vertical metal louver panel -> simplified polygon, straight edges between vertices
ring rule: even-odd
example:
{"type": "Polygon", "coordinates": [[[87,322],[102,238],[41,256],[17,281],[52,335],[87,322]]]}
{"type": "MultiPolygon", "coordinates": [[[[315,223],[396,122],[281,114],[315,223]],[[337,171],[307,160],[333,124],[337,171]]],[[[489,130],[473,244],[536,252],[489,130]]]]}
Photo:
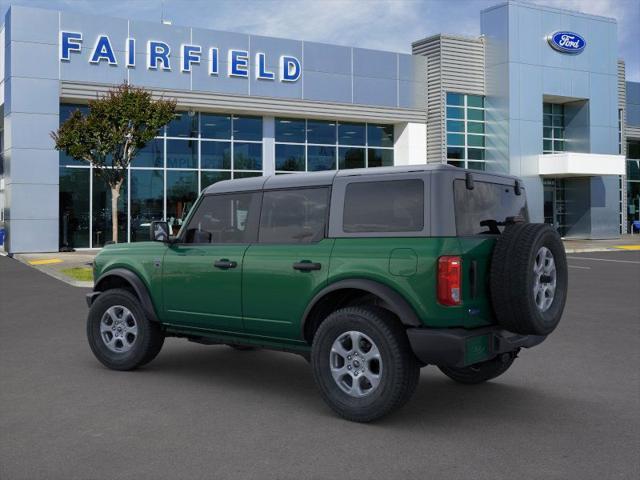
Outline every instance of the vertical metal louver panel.
{"type": "Polygon", "coordinates": [[[625,74],[626,76],[625,62],[622,60],[618,60],[617,67],[617,73],[618,95],[618,108],[624,109],[626,102],[626,89],[625,74]]]}
{"type": "Polygon", "coordinates": [[[446,157],[445,114],[445,95],[447,91],[453,91],[470,94],[485,95],[485,59],[484,42],[482,38],[469,38],[445,35],[436,35],[412,43],[412,54],[427,56],[427,163],[442,163],[446,157]]]}

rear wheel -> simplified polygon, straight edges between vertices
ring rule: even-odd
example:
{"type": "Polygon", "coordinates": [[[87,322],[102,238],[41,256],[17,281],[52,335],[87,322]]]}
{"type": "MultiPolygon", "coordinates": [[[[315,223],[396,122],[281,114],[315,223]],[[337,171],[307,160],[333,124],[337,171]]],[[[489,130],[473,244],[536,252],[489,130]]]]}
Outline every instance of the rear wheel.
{"type": "Polygon", "coordinates": [[[316,382],[325,401],[337,413],[350,421],[368,422],[379,418],[402,406],[411,396],[419,380],[419,366],[411,350],[405,331],[394,316],[387,311],[378,307],[359,306],[340,309],[331,314],[320,326],[314,338],[311,356],[312,368],[316,382]]]}
{"type": "Polygon", "coordinates": [[[164,336],[159,325],[149,320],[145,314],[137,297],[127,290],[121,289],[113,289],[101,293],[91,306],[87,321],[87,335],[90,347],[97,359],[109,368],[117,370],[131,370],[146,364],[155,358],[163,346],[164,336]]]}
{"type": "Polygon", "coordinates": [[[448,367],[438,367],[444,374],[456,382],[464,384],[478,384],[495,378],[506,372],[513,363],[516,357],[516,353],[505,353],[491,360],[462,368],[448,367]]]}

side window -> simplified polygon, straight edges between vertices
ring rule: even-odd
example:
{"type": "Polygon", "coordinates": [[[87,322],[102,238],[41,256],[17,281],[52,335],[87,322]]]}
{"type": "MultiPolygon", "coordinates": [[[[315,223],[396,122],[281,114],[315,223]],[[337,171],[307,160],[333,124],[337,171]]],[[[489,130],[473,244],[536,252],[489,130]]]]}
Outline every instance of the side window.
{"type": "Polygon", "coordinates": [[[375,181],[371,182],[354,182],[347,185],[345,195],[343,221],[343,231],[347,233],[378,232],[410,232],[424,230],[424,182],[419,179],[409,179],[407,180],[375,181]]]}
{"type": "Polygon", "coordinates": [[[202,244],[250,243],[256,241],[260,202],[260,193],[236,193],[232,194],[213,195],[204,197],[190,221],[185,232],[184,243],[202,244]]]}
{"type": "Polygon", "coordinates": [[[316,242],[324,238],[329,199],[329,188],[312,188],[308,189],[295,189],[264,192],[259,234],[259,241],[263,243],[309,243],[316,242]]]}
{"type": "Polygon", "coordinates": [[[514,187],[506,185],[475,181],[473,190],[466,189],[465,180],[454,180],[454,201],[456,221],[456,228],[458,236],[464,236],[480,234],[498,234],[502,231],[508,217],[520,216],[528,222],[528,213],[524,189],[522,195],[515,195],[514,187]]]}

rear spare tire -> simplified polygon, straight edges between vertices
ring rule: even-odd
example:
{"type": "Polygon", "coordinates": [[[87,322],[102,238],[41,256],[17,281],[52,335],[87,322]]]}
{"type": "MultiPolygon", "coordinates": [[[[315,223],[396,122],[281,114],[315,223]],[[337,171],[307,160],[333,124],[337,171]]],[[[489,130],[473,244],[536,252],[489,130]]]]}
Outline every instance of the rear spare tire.
{"type": "Polygon", "coordinates": [[[509,331],[522,334],[547,335],[557,327],[563,312],[567,296],[568,282],[566,255],[563,244],[557,232],[547,224],[520,223],[508,226],[497,240],[493,253],[490,270],[490,288],[492,304],[498,323],[509,331]]]}

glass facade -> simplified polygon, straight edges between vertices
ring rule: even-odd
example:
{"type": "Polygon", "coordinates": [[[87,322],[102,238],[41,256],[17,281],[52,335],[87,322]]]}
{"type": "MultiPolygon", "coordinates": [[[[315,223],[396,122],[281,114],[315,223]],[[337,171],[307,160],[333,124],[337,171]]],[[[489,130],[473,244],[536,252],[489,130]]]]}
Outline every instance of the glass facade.
{"type": "Polygon", "coordinates": [[[376,124],[288,118],[275,118],[275,168],[277,173],[282,173],[357,168],[392,166],[394,162],[394,128],[392,124],[376,124]]]}
{"type": "Polygon", "coordinates": [[[485,118],[484,97],[452,92],[446,92],[446,125],[447,163],[458,167],[482,170],[486,168],[485,151],[486,146],[485,137],[485,118]]]}
{"type": "MultiPolygon", "coordinates": [[[[627,213],[628,231],[632,232],[633,226],[633,222],[640,222],[640,140],[627,140],[627,158],[626,165],[627,169],[626,173],[627,187],[627,213]]],[[[635,231],[640,231],[640,226],[635,231]]]]}
{"type": "MultiPolygon", "coordinates": [[[[118,205],[119,241],[147,241],[150,221],[166,219],[176,233],[201,190],[211,184],[221,180],[262,175],[262,117],[190,112],[178,112],[174,120],[138,153],[129,169],[127,178],[121,189],[118,205]]],[[[107,184],[87,162],[74,160],[60,152],[60,246],[79,248],[100,247],[112,239],[111,214],[111,191],[107,184]]],[[[60,104],[60,121],[64,122],[75,109],[87,113],[86,105],[60,104]]]]}
{"type": "MultiPolygon", "coordinates": [[[[263,156],[263,118],[258,116],[197,112],[177,112],[174,119],[157,136],[138,152],[129,169],[118,200],[118,241],[146,241],[151,221],[166,219],[173,233],[177,233],[201,190],[218,181],[262,175],[264,167],[263,156]]],[[[390,124],[374,124],[306,119],[276,118],[275,123],[275,170],[279,173],[387,166],[394,165],[394,126],[390,124]]],[[[79,248],[101,247],[112,239],[111,191],[107,184],[87,162],[75,160],[60,152],[60,246],[79,248]]],[[[87,114],[87,105],[60,104],[60,121],[64,122],[76,109],[87,114]]]]}
{"type": "Polygon", "coordinates": [[[543,103],[543,154],[565,152],[565,122],[564,105],[560,104],[546,103],[543,103]]]}

